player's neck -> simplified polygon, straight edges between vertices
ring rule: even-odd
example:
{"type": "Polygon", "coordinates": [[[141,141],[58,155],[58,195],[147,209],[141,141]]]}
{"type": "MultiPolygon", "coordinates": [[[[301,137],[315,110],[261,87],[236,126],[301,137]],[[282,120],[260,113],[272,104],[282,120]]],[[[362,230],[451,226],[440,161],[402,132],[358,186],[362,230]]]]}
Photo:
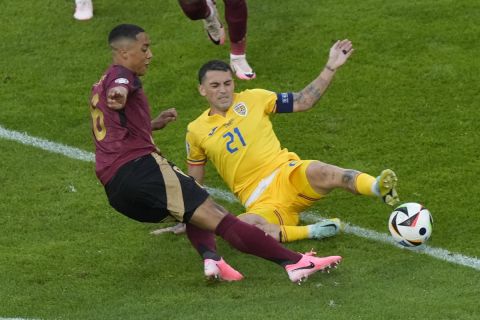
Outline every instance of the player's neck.
{"type": "Polygon", "coordinates": [[[212,116],[216,114],[222,116],[222,117],[226,117],[226,112],[227,114],[228,109],[226,110],[222,110],[212,107],[210,107],[209,116],[212,116]]]}
{"type": "Polygon", "coordinates": [[[113,62],[114,63],[112,64],[117,65],[124,67],[126,69],[127,69],[136,74],[135,69],[130,66],[124,62],[119,59],[115,59],[114,57],[113,62]]]}

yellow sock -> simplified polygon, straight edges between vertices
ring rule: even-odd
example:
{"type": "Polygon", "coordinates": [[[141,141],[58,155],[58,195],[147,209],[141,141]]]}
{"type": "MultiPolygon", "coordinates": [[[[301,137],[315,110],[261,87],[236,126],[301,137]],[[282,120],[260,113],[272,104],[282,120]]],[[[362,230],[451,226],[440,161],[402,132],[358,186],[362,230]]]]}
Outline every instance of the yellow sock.
{"type": "Polygon", "coordinates": [[[308,237],[308,227],[306,226],[289,226],[281,225],[280,227],[281,231],[280,240],[282,243],[295,241],[298,240],[307,239],[308,237]]]}
{"type": "Polygon", "coordinates": [[[373,187],[376,182],[376,178],[368,174],[364,173],[360,173],[357,177],[355,181],[355,185],[356,189],[360,194],[374,196],[375,194],[373,190],[373,187]]]}

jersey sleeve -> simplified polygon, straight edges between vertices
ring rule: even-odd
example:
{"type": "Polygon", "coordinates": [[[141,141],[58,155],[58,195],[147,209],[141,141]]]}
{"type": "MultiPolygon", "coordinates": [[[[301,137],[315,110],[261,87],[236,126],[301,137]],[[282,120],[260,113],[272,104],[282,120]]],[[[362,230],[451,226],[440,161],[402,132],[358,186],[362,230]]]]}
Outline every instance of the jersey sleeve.
{"type": "Polygon", "coordinates": [[[114,69],[109,76],[105,88],[107,93],[110,88],[116,87],[123,87],[127,89],[129,93],[138,89],[138,81],[133,73],[122,69],[114,69]]]}
{"type": "Polygon", "coordinates": [[[264,102],[265,110],[265,114],[278,113],[286,113],[293,112],[293,93],[289,92],[285,93],[276,93],[268,90],[256,89],[256,93],[259,99],[264,102]]]}
{"type": "Polygon", "coordinates": [[[254,98],[256,102],[263,106],[265,114],[267,114],[274,113],[276,108],[277,94],[274,92],[268,90],[260,89],[251,89],[253,90],[248,90],[246,91],[250,91],[254,98]]]}
{"type": "Polygon", "coordinates": [[[205,153],[203,149],[201,148],[197,142],[197,140],[195,134],[191,131],[189,126],[187,130],[186,137],[186,145],[187,161],[188,165],[203,165],[207,162],[207,158],[205,153]]]}

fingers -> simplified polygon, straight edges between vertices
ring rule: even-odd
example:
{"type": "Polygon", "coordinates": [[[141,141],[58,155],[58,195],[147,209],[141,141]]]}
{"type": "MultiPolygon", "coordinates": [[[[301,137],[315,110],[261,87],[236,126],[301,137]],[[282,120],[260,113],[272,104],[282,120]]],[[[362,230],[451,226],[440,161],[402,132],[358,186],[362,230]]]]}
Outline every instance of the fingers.
{"type": "Polygon", "coordinates": [[[337,49],[341,51],[342,53],[346,55],[350,53],[349,52],[353,50],[352,48],[352,44],[350,40],[346,39],[343,40],[338,42],[338,44],[337,49]]]}
{"type": "Polygon", "coordinates": [[[114,87],[110,89],[109,89],[107,93],[107,105],[109,108],[118,109],[122,109],[125,104],[128,92],[126,88],[122,87],[114,87]]]}
{"type": "Polygon", "coordinates": [[[346,55],[347,60],[352,54],[353,54],[354,50],[352,47],[350,50],[349,49],[346,55]]]}
{"type": "Polygon", "coordinates": [[[150,234],[155,235],[159,235],[164,233],[173,232],[173,227],[169,227],[165,228],[157,229],[155,230],[150,232],[150,234]]]}
{"type": "Polygon", "coordinates": [[[172,227],[172,232],[177,235],[181,234],[186,232],[186,225],[184,223],[180,223],[172,227]]]}
{"type": "Polygon", "coordinates": [[[123,97],[123,90],[118,87],[114,87],[109,90],[107,96],[109,99],[116,100],[121,97],[123,97]]]}
{"type": "Polygon", "coordinates": [[[177,116],[178,116],[177,112],[175,108],[171,108],[166,110],[162,112],[161,111],[161,115],[162,119],[163,119],[169,122],[172,121],[176,120],[177,116]]]}
{"type": "Polygon", "coordinates": [[[171,227],[161,228],[150,232],[150,234],[155,235],[159,235],[165,233],[172,233],[176,235],[177,235],[185,233],[186,229],[186,225],[183,223],[179,223],[176,225],[171,227]]]}

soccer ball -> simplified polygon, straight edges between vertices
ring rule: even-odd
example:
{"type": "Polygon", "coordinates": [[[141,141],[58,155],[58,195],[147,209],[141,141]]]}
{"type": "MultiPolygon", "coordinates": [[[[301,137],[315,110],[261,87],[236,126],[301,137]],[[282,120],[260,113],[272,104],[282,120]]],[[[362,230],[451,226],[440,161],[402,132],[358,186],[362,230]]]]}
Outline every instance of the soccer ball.
{"type": "Polygon", "coordinates": [[[391,214],[388,225],[391,234],[396,242],[406,247],[414,247],[422,244],[429,239],[432,232],[433,224],[433,220],[429,211],[420,204],[416,203],[404,203],[396,208],[391,214]]]}

